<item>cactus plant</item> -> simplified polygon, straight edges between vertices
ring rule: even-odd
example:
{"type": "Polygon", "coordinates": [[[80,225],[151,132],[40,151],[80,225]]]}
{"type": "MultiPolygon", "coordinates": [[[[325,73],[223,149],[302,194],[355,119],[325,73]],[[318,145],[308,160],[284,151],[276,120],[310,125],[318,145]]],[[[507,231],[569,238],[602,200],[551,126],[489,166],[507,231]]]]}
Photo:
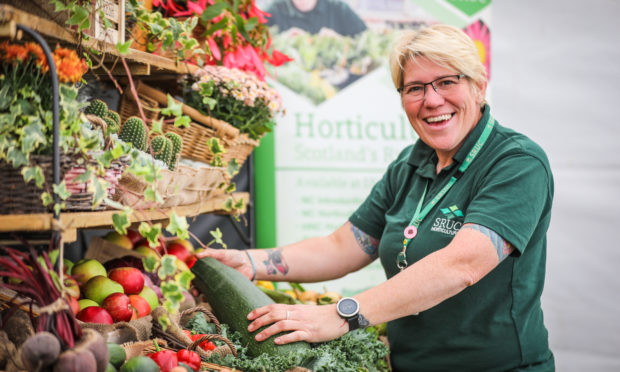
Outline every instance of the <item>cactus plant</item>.
{"type": "Polygon", "coordinates": [[[112,119],[116,124],[118,126],[120,126],[120,115],[116,112],[112,110],[108,110],[106,113],[105,117],[112,119]]]}
{"type": "Polygon", "coordinates": [[[105,122],[107,126],[107,132],[106,130],[107,135],[111,134],[112,133],[117,133],[119,128],[119,126],[114,120],[109,117],[102,118],[105,122]]]}
{"type": "Polygon", "coordinates": [[[132,116],[126,120],[119,133],[119,138],[125,142],[130,143],[136,148],[142,151],[146,151],[148,143],[148,130],[142,120],[136,116],[132,116]]]}
{"type": "Polygon", "coordinates": [[[173,132],[169,132],[164,135],[171,141],[173,146],[172,151],[171,158],[169,164],[169,170],[175,170],[178,159],[182,149],[182,138],[177,134],[173,132]]]}
{"type": "Polygon", "coordinates": [[[173,148],[173,144],[171,140],[164,136],[160,135],[155,137],[151,141],[151,146],[153,153],[153,157],[164,162],[170,170],[170,162],[173,148]]]}
{"type": "Polygon", "coordinates": [[[96,99],[91,101],[89,105],[84,111],[87,114],[95,115],[102,118],[105,118],[106,114],[107,114],[108,110],[107,104],[103,101],[99,99],[96,99]]]}

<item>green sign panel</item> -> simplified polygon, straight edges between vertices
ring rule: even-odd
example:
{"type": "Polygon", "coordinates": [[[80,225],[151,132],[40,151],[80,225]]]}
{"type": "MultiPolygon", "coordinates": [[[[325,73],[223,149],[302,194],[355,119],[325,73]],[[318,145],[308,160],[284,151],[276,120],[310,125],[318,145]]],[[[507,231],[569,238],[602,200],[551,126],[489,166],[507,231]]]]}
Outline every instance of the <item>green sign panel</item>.
{"type": "Polygon", "coordinates": [[[491,3],[491,0],[447,0],[447,2],[451,4],[470,17],[486,7],[491,3]]]}

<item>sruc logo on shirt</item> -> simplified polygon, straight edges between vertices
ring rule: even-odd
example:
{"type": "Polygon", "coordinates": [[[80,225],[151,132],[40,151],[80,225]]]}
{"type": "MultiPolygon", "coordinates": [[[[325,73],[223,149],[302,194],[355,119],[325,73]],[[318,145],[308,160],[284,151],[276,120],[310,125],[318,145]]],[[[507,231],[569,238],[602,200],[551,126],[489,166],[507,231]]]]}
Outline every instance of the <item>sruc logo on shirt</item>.
{"type": "Polygon", "coordinates": [[[464,216],[461,210],[455,205],[445,208],[441,208],[440,210],[444,215],[446,217],[437,217],[434,222],[430,230],[436,232],[441,232],[441,233],[453,236],[459,231],[463,224],[463,222],[458,220],[463,218],[464,216]]]}

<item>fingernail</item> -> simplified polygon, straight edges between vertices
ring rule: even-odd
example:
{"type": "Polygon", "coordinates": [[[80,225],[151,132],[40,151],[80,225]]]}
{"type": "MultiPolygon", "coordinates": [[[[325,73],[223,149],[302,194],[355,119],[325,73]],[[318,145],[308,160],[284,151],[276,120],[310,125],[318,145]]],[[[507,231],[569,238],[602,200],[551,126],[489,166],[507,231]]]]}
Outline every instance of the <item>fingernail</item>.
{"type": "Polygon", "coordinates": [[[259,335],[256,335],[255,339],[258,341],[261,341],[263,338],[262,334],[257,334],[259,335]]]}
{"type": "Polygon", "coordinates": [[[274,343],[279,344],[281,343],[281,339],[280,338],[276,338],[274,341],[274,343]]]}

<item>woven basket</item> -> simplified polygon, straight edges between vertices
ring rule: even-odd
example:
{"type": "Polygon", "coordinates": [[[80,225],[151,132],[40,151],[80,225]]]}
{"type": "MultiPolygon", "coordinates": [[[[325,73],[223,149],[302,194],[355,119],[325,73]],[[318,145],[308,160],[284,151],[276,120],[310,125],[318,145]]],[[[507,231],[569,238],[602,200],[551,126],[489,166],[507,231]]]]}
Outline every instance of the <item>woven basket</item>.
{"type": "MultiPolygon", "coordinates": [[[[174,127],[173,125],[166,125],[163,132],[173,132],[182,137],[183,145],[180,157],[192,160],[209,163],[214,159],[214,155],[207,145],[207,141],[212,138],[218,138],[225,151],[221,159],[226,162],[234,158],[241,167],[248,156],[259,143],[259,141],[250,139],[247,134],[239,134],[238,129],[223,121],[204,115],[187,105],[183,105],[183,112],[192,118],[189,128],[174,127]]],[[[139,81],[136,88],[139,100],[147,119],[147,127],[151,128],[151,121],[159,119],[158,108],[167,104],[167,95],[139,81]]],[[[131,116],[139,116],[138,107],[129,89],[126,89],[121,104],[121,114],[122,121],[131,116]]]]}
{"type": "MultiPolygon", "coordinates": [[[[44,189],[37,188],[34,182],[25,183],[20,168],[14,168],[4,161],[0,161],[0,210],[0,214],[29,214],[51,212],[53,209],[53,205],[46,207],[42,204],[41,195],[53,182],[53,159],[51,155],[31,155],[31,164],[41,166],[46,182],[44,189]]],[[[68,190],[71,194],[65,201],[66,207],[62,210],[69,211],[102,210],[108,207],[103,203],[93,209],[92,205],[93,199],[93,194],[87,191],[88,185],[84,183],[77,184],[70,182],[85,170],[84,159],[74,155],[60,154],[60,179],[66,182],[68,190]]],[[[113,161],[110,168],[106,169],[105,178],[110,184],[108,194],[113,195],[122,173],[126,165],[126,158],[113,161]]],[[[95,164],[95,160],[91,159],[91,164],[95,164]]]]}

